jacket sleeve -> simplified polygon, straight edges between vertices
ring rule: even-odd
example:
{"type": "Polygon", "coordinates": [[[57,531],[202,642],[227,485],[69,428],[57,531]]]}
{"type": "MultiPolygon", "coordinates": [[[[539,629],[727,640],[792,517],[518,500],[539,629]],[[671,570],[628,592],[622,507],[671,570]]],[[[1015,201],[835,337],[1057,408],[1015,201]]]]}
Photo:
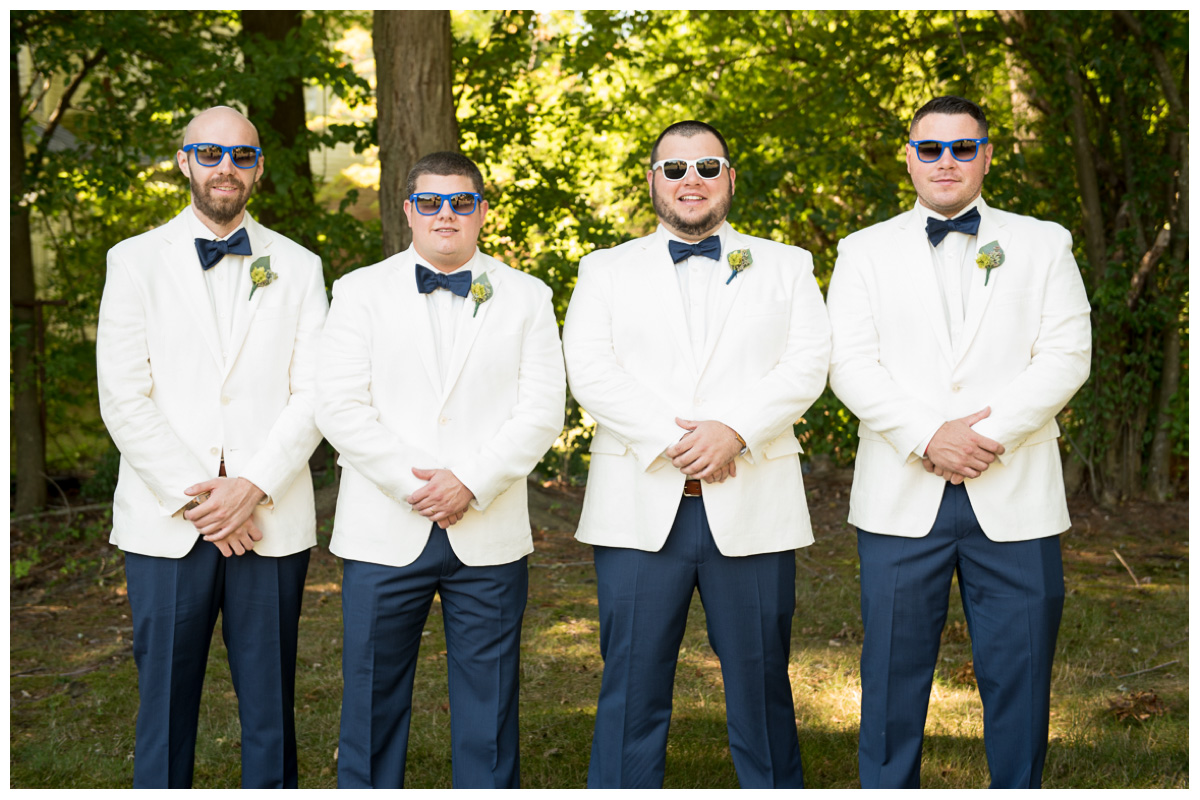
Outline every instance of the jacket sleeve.
{"type": "Polygon", "coordinates": [[[284,494],[303,469],[322,437],[314,421],[317,348],[327,312],[327,304],[320,258],[306,253],[308,275],[289,366],[289,397],[286,405],[272,425],[266,440],[242,471],[242,476],[254,483],[267,495],[267,503],[284,494]]]}
{"type": "Polygon", "coordinates": [[[1028,367],[989,399],[991,415],[973,426],[973,430],[1004,445],[1006,452],[998,457],[1005,464],[1027,437],[1050,422],[1085,382],[1090,372],[1091,348],[1090,308],[1082,278],[1071,252],[1071,236],[1065,229],[1055,225],[1054,255],[1046,273],[1046,284],[1040,324],[1028,367]]]}
{"type": "Polygon", "coordinates": [[[100,306],[97,330],[97,377],[101,416],[124,461],[159,500],[162,516],[172,516],[192,499],[182,492],[187,487],[213,477],[178,436],[153,399],[154,384],[147,338],[146,302],[123,259],[113,250],[108,253],[107,275],[100,306]]]}
{"type": "Polygon", "coordinates": [[[560,434],[563,426],[566,384],[562,353],[549,287],[540,285],[530,309],[531,314],[521,344],[517,400],[509,418],[468,457],[457,459],[447,467],[476,497],[470,504],[481,512],[515,482],[526,478],[560,434]]]}
{"type": "Polygon", "coordinates": [[[865,255],[860,253],[853,239],[839,241],[837,260],[828,291],[828,309],[832,333],[832,351],[830,369],[830,385],[835,394],[865,426],[885,439],[904,462],[919,458],[916,449],[946,421],[938,411],[903,389],[880,360],[880,341],[875,319],[875,304],[889,300],[874,296],[868,287],[864,267],[865,255]]]}
{"type": "Polygon", "coordinates": [[[563,346],[570,389],[574,397],[596,422],[630,449],[643,470],[648,470],[664,450],[679,440],[685,431],[675,424],[676,411],[667,405],[664,399],[634,378],[622,367],[614,351],[612,325],[614,300],[611,269],[586,257],[580,262],[578,276],[564,323],[563,346]]]}
{"type": "Polygon", "coordinates": [[[410,509],[406,499],[426,483],[412,474],[412,467],[437,463],[431,455],[405,441],[393,431],[380,422],[378,409],[373,406],[371,397],[372,347],[369,310],[361,294],[371,288],[361,283],[351,285],[344,279],[334,283],[332,306],[319,344],[316,420],[319,429],[348,464],[378,487],[384,495],[410,509]]]}

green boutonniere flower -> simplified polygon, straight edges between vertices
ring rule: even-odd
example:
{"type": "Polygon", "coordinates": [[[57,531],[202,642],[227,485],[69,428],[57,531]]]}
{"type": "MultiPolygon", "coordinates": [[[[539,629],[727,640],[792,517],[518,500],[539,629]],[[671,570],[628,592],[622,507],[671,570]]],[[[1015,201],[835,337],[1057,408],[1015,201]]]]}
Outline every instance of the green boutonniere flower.
{"type": "Polygon", "coordinates": [[[727,261],[732,270],[730,277],[726,281],[727,286],[741,272],[751,266],[753,263],[752,257],[749,249],[743,249],[730,252],[727,255],[727,261]]]}
{"type": "Polygon", "coordinates": [[[477,315],[480,305],[489,300],[493,296],[494,292],[493,288],[485,272],[472,282],[470,289],[470,295],[475,303],[475,309],[472,316],[477,315]]]}
{"type": "Polygon", "coordinates": [[[985,275],[985,286],[987,285],[990,275],[991,270],[1002,265],[1005,259],[1005,255],[997,240],[993,241],[981,247],[977,255],[975,262],[978,267],[987,271],[985,275]]]}
{"type": "Polygon", "coordinates": [[[270,269],[270,256],[262,256],[254,261],[251,266],[251,271],[250,275],[253,286],[248,299],[252,299],[254,292],[258,289],[269,285],[279,276],[270,269]]]}

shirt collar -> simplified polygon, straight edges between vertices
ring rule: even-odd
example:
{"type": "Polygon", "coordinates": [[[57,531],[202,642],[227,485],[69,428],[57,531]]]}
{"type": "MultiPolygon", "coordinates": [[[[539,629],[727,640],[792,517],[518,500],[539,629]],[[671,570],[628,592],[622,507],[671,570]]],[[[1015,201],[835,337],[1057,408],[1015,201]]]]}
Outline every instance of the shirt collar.
{"type": "Polygon", "coordinates": [[[190,232],[193,238],[218,241],[227,240],[239,230],[245,229],[245,215],[241,224],[235,229],[225,236],[218,236],[201,221],[196,215],[193,207],[190,203],[187,208],[186,218],[190,232]]]}
{"type": "MultiPolygon", "coordinates": [[[[923,205],[918,198],[915,204],[914,211],[924,224],[925,217],[931,217],[943,220],[949,220],[951,217],[946,216],[923,205]]],[[[981,194],[965,207],[959,210],[953,217],[956,218],[976,207],[981,210],[986,207],[981,194]]]]}
{"type": "MultiPolygon", "coordinates": [[[[719,237],[722,247],[722,252],[724,252],[725,244],[732,229],[727,220],[725,220],[715,234],[719,237]]],[[[657,230],[667,241],[673,240],[690,244],[693,242],[688,242],[670,231],[663,225],[659,223],[657,230]]]]}

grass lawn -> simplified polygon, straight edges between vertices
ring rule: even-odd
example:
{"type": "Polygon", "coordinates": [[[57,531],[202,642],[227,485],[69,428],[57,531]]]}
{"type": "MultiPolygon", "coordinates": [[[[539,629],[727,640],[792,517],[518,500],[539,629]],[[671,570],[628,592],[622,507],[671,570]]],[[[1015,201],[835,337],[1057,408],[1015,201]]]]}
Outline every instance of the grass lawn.
{"type": "MultiPolygon", "coordinates": [[[[1063,538],[1067,596],[1055,667],[1046,787],[1188,787],[1188,502],[1102,509],[1082,500],[1072,502],[1073,530],[1063,538]]],[[[130,787],[137,695],[121,554],[96,535],[107,527],[103,511],[11,524],[10,564],[24,564],[10,592],[10,770],[12,787],[130,787]]],[[[530,594],[523,635],[521,711],[522,783],[527,788],[577,788],[585,786],[594,710],[602,673],[591,550],[571,538],[582,492],[530,487],[537,552],[530,557],[530,594]]],[[[832,470],[807,482],[817,543],[799,552],[791,679],[806,780],[810,787],[857,787],[858,663],[862,632],[854,532],[845,522],[850,473],[832,470]]],[[[334,498],[332,488],[319,492],[322,547],[313,553],[301,625],[296,717],[301,788],[335,787],[341,684],[340,563],[325,550],[334,498]]],[[[665,781],[667,787],[737,787],[726,735],[721,670],[705,638],[703,609],[695,598],[679,659],[665,781]]],[[[922,778],[926,787],[985,787],[988,782],[982,735],[982,711],[971,668],[970,645],[955,586],[928,718],[922,778]]],[[[448,694],[440,609],[436,601],[423,639],[416,681],[407,780],[410,788],[450,787],[448,694]]],[[[237,787],[240,773],[236,702],[218,629],[211,647],[194,773],[196,787],[237,787]]]]}

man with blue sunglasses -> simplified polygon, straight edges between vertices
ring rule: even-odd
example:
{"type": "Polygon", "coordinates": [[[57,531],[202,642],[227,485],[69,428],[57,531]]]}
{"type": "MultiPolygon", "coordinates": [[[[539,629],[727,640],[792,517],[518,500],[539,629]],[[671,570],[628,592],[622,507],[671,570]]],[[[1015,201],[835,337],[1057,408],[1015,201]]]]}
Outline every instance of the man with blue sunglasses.
{"type": "Polygon", "coordinates": [[[339,453],[342,471],[331,551],[343,559],[343,696],[337,784],[343,788],[401,788],[404,783],[414,678],[424,630],[435,592],[441,599],[450,692],[452,781],[455,788],[517,788],[520,784],[518,706],[520,633],[528,586],[527,556],[533,550],[525,480],[562,430],[566,380],[550,289],[541,281],[479,252],[477,241],[488,211],[480,169],[462,154],[441,151],[421,158],[409,173],[404,209],[413,234],[411,247],[375,265],[356,270],[335,282],[333,304],[320,346],[317,424],[339,453]]]}
{"type": "Polygon", "coordinates": [[[1090,307],[1066,230],[1056,224],[991,208],[980,194],[994,155],[985,114],[974,102],[951,96],[935,98],[915,113],[906,150],[907,167],[918,197],[914,209],[841,240],[827,299],[834,340],[829,384],[861,424],[848,521],[858,529],[864,633],[859,768],[863,788],[919,788],[923,731],[952,578],[957,577],[972,644],[973,665],[983,706],[984,740],[993,788],[1039,788],[1047,749],[1051,668],[1065,592],[1059,538],[1069,525],[1055,417],[1089,376],[1090,307]]]}
{"type": "Polygon", "coordinates": [[[110,541],[124,551],[140,695],[132,783],[139,788],[190,788],[201,695],[212,632],[220,614],[241,721],[242,787],[290,788],[298,782],[293,704],[299,616],[310,550],[315,543],[315,509],[308,459],[321,438],[313,419],[316,343],[328,309],[319,257],[254,221],[246,212],[247,201],[264,168],[256,127],[234,108],[216,107],[198,114],[188,125],[175,161],[190,183],[191,203],[168,224],[118,244],[110,251],[97,333],[97,364],[101,413],[121,456],[110,541]]]}

